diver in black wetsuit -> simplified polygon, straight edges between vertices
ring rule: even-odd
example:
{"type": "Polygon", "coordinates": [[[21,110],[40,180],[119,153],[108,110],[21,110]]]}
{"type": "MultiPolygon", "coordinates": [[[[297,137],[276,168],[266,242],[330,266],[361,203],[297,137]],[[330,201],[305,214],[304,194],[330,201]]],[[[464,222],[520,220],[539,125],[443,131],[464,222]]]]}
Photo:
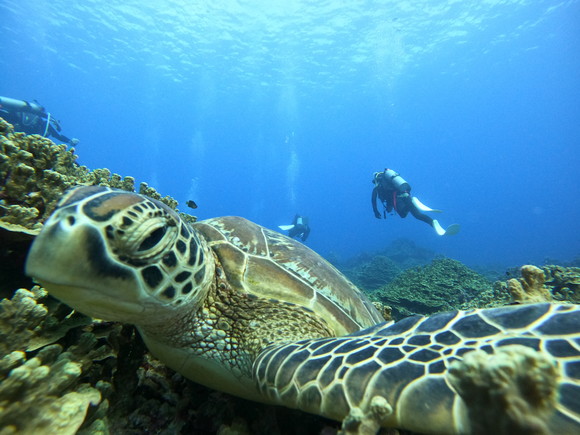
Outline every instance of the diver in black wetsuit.
{"type": "Polygon", "coordinates": [[[293,221],[292,225],[282,225],[278,227],[282,229],[288,231],[288,236],[292,238],[300,238],[304,243],[308,237],[310,232],[310,228],[308,222],[308,218],[296,214],[293,221]]]}
{"type": "Polygon", "coordinates": [[[424,211],[440,212],[440,210],[431,209],[420,202],[417,198],[410,195],[411,187],[398,173],[391,169],[386,169],[382,172],[375,172],[372,182],[376,185],[373,189],[371,198],[374,214],[377,219],[386,218],[388,214],[394,209],[401,218],[405,218],[409,212],[417,219],[422,221],[433,227],[436,231],[438,235],[452,235],[457,233],[460,229],[459,224],[454,224],[446,229],[442,228],[438,221],[421,212],[424,211]],[[383,205],[383,214],[380,213],[377,206],[377,198],[383,205]]]}
{"type": "Polygon", "coordinates": [[[0,97],[0,116],[13,125],[15,130],[29,134],[38,134],[45,137],[51,136],[60,141],[74,146],[78,144],[79,140],[75,138],[71,139],[60,133],[61,129],[59,121],[54,118],[45,108],[36,102],[31,102],[4,97],[0,97]]]}

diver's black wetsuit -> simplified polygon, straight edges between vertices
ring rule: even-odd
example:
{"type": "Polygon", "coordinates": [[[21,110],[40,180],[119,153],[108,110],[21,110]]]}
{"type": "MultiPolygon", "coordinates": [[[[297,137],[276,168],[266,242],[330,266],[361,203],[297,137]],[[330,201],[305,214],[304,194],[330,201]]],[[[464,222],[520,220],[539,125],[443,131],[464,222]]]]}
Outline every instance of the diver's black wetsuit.
{"type": "Polygon", "coordinates": [[[383,217],[386,218],[386,213],[390,213],[394,209],[401,218],[405,218],[409,212],[417,219],[422,221],[432,226],[433,224],[433,219],[419,210],[413,202],[410,194],[411,186],[400,177],[399,174],[392,170],[387,169],[383,172],[376,172],[373,181],[375,185],[372,192],[372,205],[375,217],[381,220],[381,214],[378,209],[377,204],[377,197],[384,206],[383,217]]]}
{"type": "Polygon", "coordinates": [[[64,143],[75,145],[79,142],[75,139],[71,139],[60,133],[61,128],[59,122],[48,113],[46,111],[44,107],[35,102],[30,102],[4,97],[0,97],[0,116],[10,123],[14,126],[15,131],[23,132],[27,134],[37,134],[47,137],[51,136],[64,143]]]}
{"type": "Polygon", "coordinates": [[[288,236],[292,238],[299,237],[304,243],[308,237],[310,232],[310,228],[308,224],[308,218],[297,215],[295,215],[294,219],[292,224],[295,225],[288,231],[288,236]]]}

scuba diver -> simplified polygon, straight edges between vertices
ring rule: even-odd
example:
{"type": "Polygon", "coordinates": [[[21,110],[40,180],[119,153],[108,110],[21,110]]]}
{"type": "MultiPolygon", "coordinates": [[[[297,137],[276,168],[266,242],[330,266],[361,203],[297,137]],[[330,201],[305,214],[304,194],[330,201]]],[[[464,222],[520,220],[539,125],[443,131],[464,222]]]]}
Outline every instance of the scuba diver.
{"type": "Polygon", "coordinates": [[[279,228],[283,230],[288,231],[288,236],[292,238],[300,238],[304,243],[308,237],[310,232],[310,228],[308,222],[308,218],[301,216],[297,214],[294,218],[292,225],[280,225],[279,228]]]}
{"type": "Polygon", "coordinates": [[[441,226],[438,221],[421,212],[441,212],[441,210],[433,209],[425,205],[417,198],[410,195],[411,187],[397,172],[391,169],[386,169],[382,172],[375,172],[372,182],[375,186],[372,192],[372,206],[376,218],[381,220],[381,214],[378,209],[377,204],[377,197],[384,207],[382,216],[386,219],[387,215],[394,209],[401,218],[405,218],[409,212],[417,219],[422,221],[428,224],[434,228],[438,235],[452,235],[457,234],[460,230],[460,224],[452,224],[446,230],[441,226]]]}
{"type": "Polygon", "coordinates": [[[60,133],[61,129],[60,122],[53,117],[46,109],[35,101],[31,102],[4,97],[0,97],[0,116],[13,125],[15,130],[29,134],[38,134],[47,138],[51,136],[60,141],[74,146],[78,144],[79,140],[75,138],[71,139],[60,133]]]}

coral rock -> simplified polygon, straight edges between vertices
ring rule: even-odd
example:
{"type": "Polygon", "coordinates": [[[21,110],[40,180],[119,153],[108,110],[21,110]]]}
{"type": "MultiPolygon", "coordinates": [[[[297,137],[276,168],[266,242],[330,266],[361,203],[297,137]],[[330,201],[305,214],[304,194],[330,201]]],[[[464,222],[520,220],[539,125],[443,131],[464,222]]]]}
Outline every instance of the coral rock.
{"type": "Polygon", "coordinates": [[[477,305],[482,295],[491,290],[492,284],[486,279],[459,262],[448,258],[434,259],[430,265],[422,267],[415,267],[404,272],[387,285],[373,294],[384,304],[392,307],[393,317],[397,319],[414,314],[422,314],[426,315],[438,312],[471,308],[477,305]]]}
{"type": "Polygon", "coordinates": [[[544,286],[545,280],[544,272],[540,269],[531,265],[526,265],[521,268],[522,279],[515,279],[515,278],[508,280],[508,290],[514,303],[526,303],[549,302],[553,301],[550,291],[544,286]]]}
{"type": "Polygon", "coordinates": [[[465,428],[467,433],[478,434],[495,434],[546,435],[550,433],[546,423],[556,404],[559,372],[557,365],[551,356],[521,345],[509,345],[498,348],[495,354],[489,354],[481,350],[470,352],[465,355],[463,360],[453,363],[449,369],[448,379],[461,396],[466,407],[469,428],[465,428]]]}
{"type": "Polygon", "coordinates": [[[566,301],[576,304],[580,304],[580,268],[576,267],[565,267],[554,265],[548,265],[543,267],[543,270],[546,277],[546,285],[551,288],[551,292],[554,299],[560,301],[566,301]]]}
{"type": "MultiPolygon", "coordinates": [[[[56,203],[67,189],[76,185],[102,185],[134,192],[134,178],[113,174],[107,169],[98,169],[91,171],[84,166],[79,166],[76,162],[78,156],[74,154],[74,149],[67,149],[66,145],[56,145],[50,140],[38,135],[26,135],[22,133],[15,133],[12,126],[0,118],[0,227],[4,223],[19,225],[37,234],[44,221],[55,208],[56,203]]],[[[154,189],[145,185],[144,194],[160,200],[175,210],[178,201],[168,196],[162,198],[154,189]]]]}

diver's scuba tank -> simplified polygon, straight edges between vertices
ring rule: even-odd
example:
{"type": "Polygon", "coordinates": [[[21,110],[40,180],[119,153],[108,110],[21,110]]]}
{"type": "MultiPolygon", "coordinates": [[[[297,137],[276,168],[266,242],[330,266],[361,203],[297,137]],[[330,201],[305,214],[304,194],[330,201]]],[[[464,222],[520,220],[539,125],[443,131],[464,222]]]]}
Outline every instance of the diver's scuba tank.
{"type": "Polygon", "coordinates": [[[4,108],[7,110],[17,112],[24,112],[36,114],[40,115],[45,112],[45,108],[36,102],[29,102],[6,97],[0,97],[0,107],[4,108]]]}
{"type": "Polygon", "coordinates": [[[386,168],[383,172],[385,180],[389,180],[390,182],[395,188],[399,192],[410,192],[411,186],[395,171],[391,169],[386,168]]]}

